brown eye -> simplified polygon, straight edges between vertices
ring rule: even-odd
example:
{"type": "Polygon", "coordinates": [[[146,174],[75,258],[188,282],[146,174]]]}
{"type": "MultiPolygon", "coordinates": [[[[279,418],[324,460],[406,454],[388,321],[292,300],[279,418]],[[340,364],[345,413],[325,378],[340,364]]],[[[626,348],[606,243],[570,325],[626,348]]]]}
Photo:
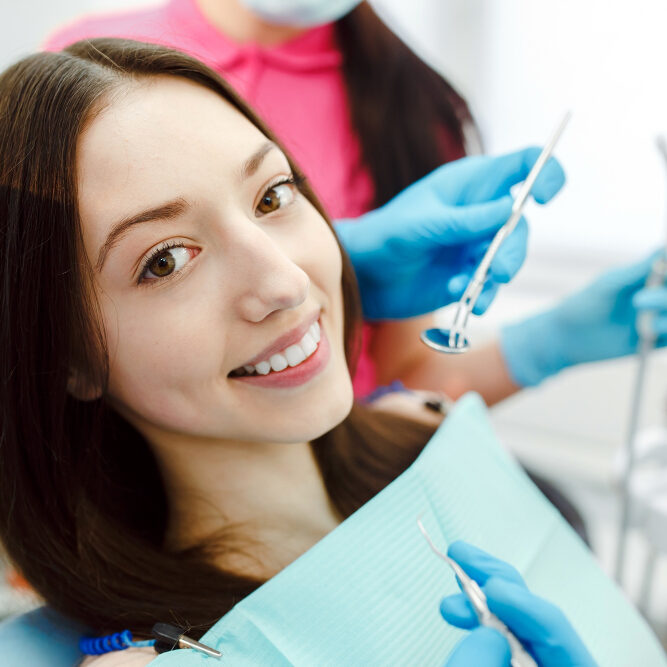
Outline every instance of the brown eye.
{"type": "Polygon", "coordinates": [[[146,262],[144,270],[140,278],[140,282],[145,280],[154,281],[158,279],[167,277],[181,270],[198,252],[198,250],[181,246],[176,246],[159,250],[146,262]]]}
{"type": "Polygon", "coordinates": [[[155,277],[164,277],[172,273],[176,265],[176,261],[170,250],[162,252],[150,262],[148,269],[155,277]]]}
{"type": "Polygon", "coordinates": [[[263,215],[271,213],[288,204],[294,200],[295,195],[293,182],[290,181],[278,184],[266,190],[258,204],[256,210],[258,214],[263,215]]]}

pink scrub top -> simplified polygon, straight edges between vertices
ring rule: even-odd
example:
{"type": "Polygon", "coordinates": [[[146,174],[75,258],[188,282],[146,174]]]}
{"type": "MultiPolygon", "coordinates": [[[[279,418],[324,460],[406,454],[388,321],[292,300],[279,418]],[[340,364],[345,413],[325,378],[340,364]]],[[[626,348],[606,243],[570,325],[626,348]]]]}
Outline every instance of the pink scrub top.
{"type": "MultiPolygon", "coordinates": [[[[258,113],[281,140],[303,171],[332,219],[354,218],[368,211],[372,204],[374,189],[370,174],[362,162],[360,145],[349,116],[345,85],[341,69],[342,55],[336,43],[333,24],[314,28],[285,43],[266,48],[253,43],[236,44],[206,21],[194,0],[173,0],[160,7],[82,18],[61,29],[48,39],[45,49],[55,51],[81,39],[100,37],[120,37],[165,45],[191,54],[221,74],[258,113]]],[[[365,325],[360,359],[354,381],[355,395],[365,396],[376,387],[376,374],[368,349],[372,326],[365,325]]]]}

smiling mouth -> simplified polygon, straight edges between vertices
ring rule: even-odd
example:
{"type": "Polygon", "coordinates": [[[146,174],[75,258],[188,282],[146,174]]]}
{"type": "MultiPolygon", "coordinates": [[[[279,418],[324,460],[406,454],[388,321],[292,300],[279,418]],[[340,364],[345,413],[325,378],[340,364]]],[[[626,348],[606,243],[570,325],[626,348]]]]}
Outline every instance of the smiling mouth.
{"type": "Polygon", "coordinates": [[[315,353],[319,345],[321,336],[320,325],[316,320],[308,329],[301,340],[274,354],[268,359],[260,361],[253,365],[245,365],[234,370],[230,373],[230,377],[242,377],[260,375],[266,375],[283,371],[288,368],[296,367],[305,361],[315,353]]]}

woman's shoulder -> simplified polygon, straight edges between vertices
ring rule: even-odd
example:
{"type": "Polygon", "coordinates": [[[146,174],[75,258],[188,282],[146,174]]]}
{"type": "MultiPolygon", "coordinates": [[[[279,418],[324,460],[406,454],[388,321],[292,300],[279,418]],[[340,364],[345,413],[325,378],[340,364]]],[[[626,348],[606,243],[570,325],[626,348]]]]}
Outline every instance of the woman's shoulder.
{"type": "Polygon", "coordinates": [[[409,390],[404,388],[391,390],[394,383],[388,388],[380,388],[371,394],[372,400],[367,404],[370,408],[394,414],[421,422],[428,426],[437,428],[447,414],[453,403],[447,396],[442,393],[429,391],[415,390],[409,390]]]}
{"type": "Polygon", "coordinates": [[[140,648],[130,648],[120,651],[116,651],[98,656],[89,656],[80,663],[80,667],[142,667],[148,664],[157,657],[156,651],[149,647],[142,647],[140,648]]]}

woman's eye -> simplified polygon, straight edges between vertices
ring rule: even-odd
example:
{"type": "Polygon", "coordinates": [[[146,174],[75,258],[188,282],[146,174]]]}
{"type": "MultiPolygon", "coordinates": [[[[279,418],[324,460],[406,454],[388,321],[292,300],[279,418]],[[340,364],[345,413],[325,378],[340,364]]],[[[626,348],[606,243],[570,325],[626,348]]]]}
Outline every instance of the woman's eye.
{"type": "Polygon", "coordinates": [[[191,258],[194,251],[184,247],[172,247],[157,252],[148,260],[141,276],[141,280],[153,280],[166,277],[182,269],[191,258]]]}
{"type": "Polygon", "coordinates": [[[291,203],[295,197],[295,183],[291,180],[286,182],[281,183],[271,186],[263,195],[257,207],[256,212],[261,215],[264,215],[275,211],[282,207],[291,203]]]}

